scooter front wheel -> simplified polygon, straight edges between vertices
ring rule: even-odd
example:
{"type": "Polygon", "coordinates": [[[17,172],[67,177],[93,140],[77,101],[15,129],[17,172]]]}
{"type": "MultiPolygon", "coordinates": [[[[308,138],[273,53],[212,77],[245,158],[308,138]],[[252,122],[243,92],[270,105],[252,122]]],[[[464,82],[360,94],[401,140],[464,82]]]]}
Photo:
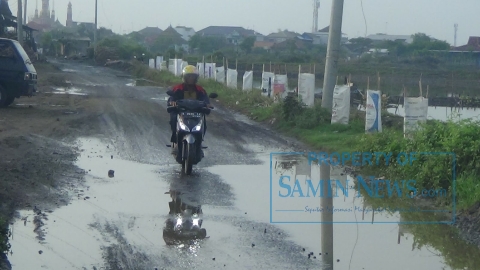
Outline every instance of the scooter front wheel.
{"type": "Polygon", "coordinates": [[[184,160],[184,162],[182,168],[184,171],[186,175],[191,175],[193,167],[192,160],[191,160],[193,156],[192,155],[194,151],[193,151],[192,147],[194,147],[195,146],[188,144],[186,142],[184,146],[186,150],[185,153],[187,154],[184,160]]]}

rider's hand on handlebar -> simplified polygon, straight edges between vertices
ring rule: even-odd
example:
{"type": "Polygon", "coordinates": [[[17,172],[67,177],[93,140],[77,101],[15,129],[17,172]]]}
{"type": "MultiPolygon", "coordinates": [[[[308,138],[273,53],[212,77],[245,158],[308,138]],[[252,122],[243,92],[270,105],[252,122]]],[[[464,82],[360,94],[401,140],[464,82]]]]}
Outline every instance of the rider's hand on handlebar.
{"type": "Polygon", "coordinates": [[[176,107],[176,102],[175,101],[171,101],[170,104],[170,106],[174,107],[175,105],[176,107]]]}

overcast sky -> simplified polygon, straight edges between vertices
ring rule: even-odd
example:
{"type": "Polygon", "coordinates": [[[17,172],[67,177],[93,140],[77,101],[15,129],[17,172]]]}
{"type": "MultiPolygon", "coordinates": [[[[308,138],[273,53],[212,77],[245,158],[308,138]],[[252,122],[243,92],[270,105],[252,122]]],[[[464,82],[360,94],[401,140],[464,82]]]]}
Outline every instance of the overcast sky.
{"type": "MultiPolygon", "coordinates": [[[[197,31],[212,25],[225,26],[240,26],[253,29],[263,34],[275,32],[279,29],[286,29],[302,33],[311,31],[313,18],[313,0],[152,0],[98,0],[98,22],[100,27],[107,27],[118,33],[129,32],[139,30],[147,26],[156,26],[165,30],[170,24],[174,27],[178,25],[193,27],[197,31]]],[[[463,45],[467,43],[469,36],[480,36],[480,17],[477,13],[480,9],[480,0],[363,0],[363,4],[367,25],[365,26],[360,0],[345,0],[342,31],[350,38],[372,34],[379,33],[406,35],[422,32],[441,40],[445,40],[453,45],[454,39],[454,24],[459,23],[457,46],[463,45]]],[[[94,10],[95,0],[71,0],[73,7],[73,20],[94,22],[94,10]]],[[[319,21],[319,29],[329,25],[332,0],[320,0],[319,21]]],[[[62,24],[65,24],[68,0],[55,0],[55,8],[57,16],[62,24]]],[[[36,0],[28,0],[28,12],[30,16],[34,14],[36,0]]],[[[17,5],[17,0],[10,0],[10,8],[16,15],[17,5]]],[[[41,0],[38,0],[39,10],[41,9],[41,0]]],[[[50,0],[51,8],[54,0],[50,0]]]]}

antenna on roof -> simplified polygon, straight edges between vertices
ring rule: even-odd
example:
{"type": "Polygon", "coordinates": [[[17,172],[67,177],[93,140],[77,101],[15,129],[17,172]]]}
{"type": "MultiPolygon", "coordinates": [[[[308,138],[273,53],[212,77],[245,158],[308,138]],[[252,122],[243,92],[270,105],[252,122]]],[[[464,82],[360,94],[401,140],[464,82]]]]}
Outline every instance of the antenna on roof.
{"type": "Polygon", "coordinates": [[[454,30],[454,47],[457,47],[457,37],[458,25],[456,22],[454,25],[455,32],[454,30]]]}

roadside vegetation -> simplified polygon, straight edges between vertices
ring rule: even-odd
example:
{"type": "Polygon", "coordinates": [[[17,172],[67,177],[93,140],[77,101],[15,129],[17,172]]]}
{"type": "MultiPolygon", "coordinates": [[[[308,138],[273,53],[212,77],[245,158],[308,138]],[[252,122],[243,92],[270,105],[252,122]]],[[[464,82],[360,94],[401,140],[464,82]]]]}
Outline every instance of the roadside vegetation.
{"type": "Polygon", "coordinates": [[[0,217],[0,253],[5,253],[9,251],[10,249],[10,245],[8,240],[10,236],[9,224],[8,223],[3,217],[0,217]]]}
{"type": "MultiPolygon", "coordinates": [[[[219,94],[217,101],[227,107],[243,112],[255,120],[269,123],[278,130],[288,135],[297,137],[317,150],[332,152],[391,152],[395,158],[402,152],[408,153],[433,152],[451,152],[456,154],[455,174],[456,178],[456,202],[458,211],[468,209],[480,200],[480,185],[475,177],[480,174],[480,166],[477,162],[480,158],[480,138],[476,135],[480,133],[480,123],[470,120],[455,121],[452,119],[446,122],[434,121],[429,121],[413,134],[411,140],[403,137],[403,118],[396,117],[384,111],[382,115],[384,126],[382,133],[370,134],[365,134],[365,113],[353,108],[349,125],[331,124],[331,114],[323,109],[318,99],[314,107],[309,108],[300,103],[296,97],[289,97],[278,103],[274,103],[272,99],[261,95],[261,90],[244,91],[231,89],[220,83],[210,80],[201,80],[200,83],[207,91],[219,94]]],[[[452,205],[453,191],[453,160],[451,155],[417,155],[417,160],[408,166],[397,166],[396,162],[385,165],[385,160],[380,160],[378,165],[374,164],[375,176],[383,176],[387,179],[415,179],[418,190],[428,189],[443,190],[447,191],[447,196],[438,196],[433,201],[439,205],[452,205]]],[[[158,71],[149,69],[143,65],[137,65],[134,72],[137,77],[147,79],[168,86],[182,81],[167,71],[158,71]]],[[[369,167],[365,166],[363,171],[368,172],[369,167]]]]}

